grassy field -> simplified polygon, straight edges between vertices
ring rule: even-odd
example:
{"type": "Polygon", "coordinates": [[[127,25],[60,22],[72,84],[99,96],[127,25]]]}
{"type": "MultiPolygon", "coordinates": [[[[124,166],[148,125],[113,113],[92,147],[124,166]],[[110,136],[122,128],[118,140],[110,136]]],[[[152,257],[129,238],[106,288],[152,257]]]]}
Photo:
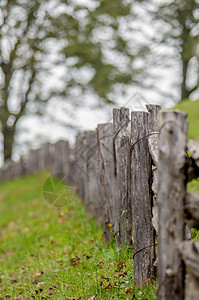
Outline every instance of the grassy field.
{"type": "MultiPolygon", "coordinates": [[[[30,176],[5,183],[0,185],[0,299],[109,299],[156,299],[157,288],[155,283],[149,286],[145,284],[142,288],[135,289],[133,281],[133,251],[125,248],[120,252],[115,249],[114,242],[104,247],[102,237],[102,229],[100,225],[96,225],[94,219],[87,221],[84,205],[79,203],[75,196],[70,204],[60,209],[49,205],[42,196],[42,184],[48,174],[44,173],[30,176]]],[[[185,102],[177,107],[188,112],[190,121],[189,136],[199,139],[199,101],[195,102],[185,102]]],[[[199,192],[199,180],[189,183],[189,190],[199,192]]],[[[192,237],[197,238],[199,233],[192,231],[192,237]]]]}
{"type": "Polygon", "coordinates": [[[188,114],[189,128],[188,133],[190,138],[199,140],[199,100],[195,101],[190,101],[186,100],[178,105],[174,108],[187,112],[188,114]]]}
{"type": "Polygon", "coordinates": [[[37,174],[0,185],[0,209],[1,213],[0,224],[1,231],[0,236],[0,291],[1,299],[81,299],[116,299],[156,299],[156,283],[152,287],[147,285],[143,288],[135,289],[133,282],[133,255],[132,251],[124,248],[121,252],[116,251],[113,243],[104,247],[102,239],[102,227],[96,225],[94,220],[87,221],[86,218],[84,205],[79,203],[75,197],[68,206],[61,209],[49,206],[43,198],[41,190],[46,174],[37,174]]]}

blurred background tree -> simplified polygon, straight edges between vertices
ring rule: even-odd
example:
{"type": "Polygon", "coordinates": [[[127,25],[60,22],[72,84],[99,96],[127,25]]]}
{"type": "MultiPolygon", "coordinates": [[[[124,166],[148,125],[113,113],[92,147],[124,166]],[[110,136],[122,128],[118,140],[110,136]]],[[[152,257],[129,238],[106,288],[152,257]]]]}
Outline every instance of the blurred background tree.
{"type": "Polygon", "coordinates": [[[162,64],[166,63],[168,66],[168,61],[171,66],[175,64],[175,62],[179,60],[180,66],[179,78],[181,78],[180,83],[180,100],[182,101],[190,97],[192,93],[196,91],[199,87],[199,0],[165,0],[161,1],[157,0],[155,1],[143,1],[143,4],[148,12],[152,17],[152,25],[159,27],[159,33],[152,38],[152,44],[160,45],[164,45],[167,47],[173,48],[174,52],[170,56],[170,60],[167,55],[162,57],[162,64]]]}
{"type": "MultiPolygon", "coordinates": [[[[47,115],[46,105],[54,100],[56,108],[50,116],[51,119],[60,119],[58,112],[59,108],[68,115],[72,115],[76,108],[80,110],[87,104],[90,109],[116,103],[118,98],[127,99],[131,88],[140,87],[148,93],[156,92],[163,103],[174,98],[173,89],[168,87],[165,81],[171,81],[181,90],[179,99],[187,98],[198,88],[199,62],[198,45],[199,28],[198,21],[199,17],[198,6],[199,0],[152,0],[148,1],[144,0],[135,1],[125,0],[89,0],[85,1],[73,0],[31,0],[1,0],[0,15],[0,124],[4,142],[4,159],[8,159],[12,156],[13,145],[18,129],[17,125],[24,115],[39,114],[47,115]],[[174,65],[178,72],[174,73],[174,65]],[[178,65],[182,68],[178,69],[178,65]]],[[[66,125],[73,127],[75,123],[66,125]]]]}
{"type": "MultiPolygon", "coordinates": [[[[46,17],[46,5],[47,1],[19,1],[7,1],[1,0],[0,17],[0,75],[0,110],[1,130],[4,142],[4,159],[10,159],[11,157],[17,123],[27,110],[27,107],[30,102],[36,104],[36,100],[47,100],[42,98],[42,93],[40,98],[36,97],[40,90],[40,83],[42,78],[48,70],[45,65],[45,56],[47,52],[43,43],[49,35],[49,21],[46,17]]],[[[34,108],[35,112],[38,109],[34,108]]]]}
{"type": "Polygon", "coordinates": [[[1,16],[0,31],[1,40],[0,61],[1,73],[0,88],[0,110],[1,130],[4,142],[4,160],[11,158],[14,140],[18,121],[26,114],[37,113],[44,111],[44,104],[55,95],[73,102],[73,106],[80,105],[79,99],[86,94],[92,95],[100,100],[97,104],[114,102],[111,93],[118,84],[125,94],[126,85],[133,82],[138,82],[132,68],[132,63],[138,51],[144,51],[144,47],[140,49],[133,52],[127,36],[123,35],[122,26],[128,27],[128,22],[132,20],[131,5],[127,0],[124,4],[122,0],[112,1],[91,1],[90,4],[80,5],[74,1],[61,1],[20,0],[10,1],[2,0],[0,11],[1,16]],[[49,75],[53,76],[53,70],[55,66],[65,67],[65,72],[61,79],[65,84],[52,87],[44,88],[49,75]]]}

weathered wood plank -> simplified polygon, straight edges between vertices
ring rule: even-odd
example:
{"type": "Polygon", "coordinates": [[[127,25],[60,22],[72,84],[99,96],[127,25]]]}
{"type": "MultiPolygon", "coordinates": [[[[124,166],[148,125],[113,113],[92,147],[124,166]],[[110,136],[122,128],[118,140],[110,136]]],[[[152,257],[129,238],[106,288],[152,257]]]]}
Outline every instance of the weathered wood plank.
{"type": "Polygon", "coordinates": [[[97,143],[96,156],[95,167],[96,185],[96,208],[95,206],[96,211],[95,216],[96,214],[96,221],[99,222],[103,222],[103,200],[101,184],[100,185],[101,172],[100,163],[101,159],[100,154],[99,139],[98,134],[98,130],[96,130],[97,138],[97,143]]]}
{"type": "Polygon", "coordinates": [[[157,201],[158,181],[158,172],[157,168],[158,164],[159,148],[159,130],[160,126],[159,122],[160,122],[159,114],[161,107],[157,105],[146,105],[147,109],[149,113],[149,119],[150,135],[148,141],[149,151],[151,155],[152,159],[152,190],[153,194],[152,213],[152,223],[155,230],[155,233],[157,236],[158,232],[158,210],[157,201]]]}
{"type": "Polygon", "coordinates": [[[197,166],[199,169],[199,142],[195,140],[190,140],[188,143],[188,149],[191,153],[192,158],[194,159],[197,166]]]}
{"type": "Polygon", "coordinates": [[[113,234],[118,231],[117,212],[116,202],[115,195],[115,183],[114,162],[113,139],[113,124],[109,123],[105,124],[99,124],[97,129],[98,135],[99,157],[100,182],[102,194],[103,206],[103,232],[104,242],[111,241],[110,225],[112,230],[113,234]]]}
{"type": "Polygon", "coordinates": [[[123,108],[113,110],[113,117],[114,147],[115,170],[116,182],[116,199],[118,210],[117,217],[119,224],[119,229],[116,234],[116,238],[117,246],[120,247],[123,245],[131,243],[132,229],[131,194],[130,196],[130,128],[129,109],[122,107],[123,108]]]}
{"type": "Polygon", "coordinates": [[[163,112],[162,115],[163,124],[161,128],[159,147],[158,177],[159,181],[158,186],[159,227],[158,268],[158,299],[165,300],[169,299],[176,300],[180,300],[184,298],[184,293],[183,282],[184,278],[183,263],[177,247],[184,239],[184,201],[186,190],[184,171],[185,161],[185,153],[187,137],[187,130],[188,126],[187,121],[187,114],[178,112],[168,111],[170,112],[163,112]]]}
{"type": "Polygon", "coordinates": [[[153,278],[153,264],[155,260],[155,252],[154,229],[152,223],[152,198],[151,187],[152,175],[151,158],[148,147],[148,136],[150,132],[149,119],[149,114],[146,112],[133,112],[131,118],[131,137],[132,141],[131,152],[131,190],[132,212],[133,225],[134,229],[133,232],[134,254],[134,281],[137,286],[142,284],[147,280],[153,278]]]}
{"type": "Polygon", "coordinates": [[[76,138],[75,151],[75,159],[76,163],[75,165],[77,177],[77,181],[78,195],[81,201],[83,202],[85,197],[84,184],[84,175],[85,177],[84,170],[84,163],[85,161],[83,155],[84,151],[84,147],[85,133],[79,133],[76,138]]]}
{"type": "Polygon", "coordinates": [[[96,187],[97,183],[96,180],[95,165],[97,157],[97,132],[95,131],[87,131],[86,134],[86,149],[87,149],[86,153],[87,173],[87,195],[86,200],[87,214],[88,218],[94,217],[96,212],[96,187]]]}
{"type": "Polygon", "coordinates": [[[150,115],[149,116],[150,135],[148,140],[149,150],[150,153],[152,157],[154,165],[157,167],[158,165],[159,146],[159,134],[158,136],[159,130],[159,114],[161,107],[158,105],[146,105],[148,111],[150,115]]]}
{"type": "MultiPolygon", "coordinates": [[[[192,241],[184,241],[180,244],[179,248],[180,252],[188,270],[188,271],[196,277],[199,278],[199,242],[195,243],[192,241]]],[[[199,297],[199,294],[198,295],[199,297]]]]}
{"type": "Polygon", "coordinates": [[[190,273],[188,273],[187,275],[186,273],[185,288],[185,300],[198,300],[199,298],[199,278],[196,277],[190,273]]]}
{"type": "Polygon", "coordinates": [[[69,147],[68,142],[63,140],[59,140],[59,141],[55,143],[54,148],[55,146],[54,153],[54,158],[55,156],[54,165],[54,173],[58,174],[64,179],[66,183],[67,182],[67,178],[69,174],[69,147]]]}
{"type": "Polygon", "coordinates": [[[194,227],[197,229],[199,229],[199,194],[189,193],[186,194],[185,205],[185,214],[186,222],[190,227],[194,227]]]}

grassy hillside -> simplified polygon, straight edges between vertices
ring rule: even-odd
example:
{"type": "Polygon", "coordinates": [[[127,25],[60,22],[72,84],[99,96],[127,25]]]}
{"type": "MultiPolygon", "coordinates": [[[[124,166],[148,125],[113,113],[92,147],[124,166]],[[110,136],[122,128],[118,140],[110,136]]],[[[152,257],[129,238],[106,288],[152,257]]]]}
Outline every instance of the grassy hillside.
{"type": "Polygon", "coordinates": [[[104,247],[102,239],[102,226],[96,226],[94,220],[87,221],[84,206],[78,202],[76,198],[66,207],[58,208],[49,206],[42,197],[41,188],[46,174],[37,174],[0,185],[0,299],[81,299],[89,299],[96,294],[96,299],[142,299],[156,299],[156,284],[137,289],[133,285],[133,255],[132,250],[123,249],[120,253],[116,250],[113,243],[104,247]]]}
{"type": "Polygon", "coordinates": [[[176,106],[175,108],[186,112],[188,113],[189,129],[188,133],[190,138],[199,140],[199,100],[195,101],[186,100],[176,106]]]}

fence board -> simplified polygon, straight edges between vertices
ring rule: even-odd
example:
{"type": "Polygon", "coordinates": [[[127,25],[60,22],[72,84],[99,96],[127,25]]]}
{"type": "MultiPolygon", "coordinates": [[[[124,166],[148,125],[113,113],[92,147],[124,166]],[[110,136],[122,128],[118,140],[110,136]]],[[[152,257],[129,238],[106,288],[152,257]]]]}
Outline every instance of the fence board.
{"type": "Polygon", "coordinates": [[[158,178],[159,176],[158,193],[159,219],[159,227],[158,270],[158,284],[159,288],[158,293],[158,299],[161,300],[165,299],[179,300],[184,298],[183,279],[183,263],[177,246],[184,240],[184,231],[183,208],[186,189],[184,172],[186,143],[187,137],[187,130],[188,126],[187,121],[187,116],[185,113],[171,112],[163,112],[162,114],[163,124],[161,128],[159,147],[158,178]]]}
{"type": "Polygon", "coordinates": [[[148,139],[143,137],[148,136],[150,132],[149,115],[147,112],[133,112],[131,118],[131,137],[132,141],[131,154],[131,188],[132,210],[133,228],[134,258],[134,281],[137,286],[149,279],[151,280],[153,276],[153,263],[155,262],[154,231],[152,223],[152,197],[151,188],[152,176],[151,157],[148,148],[148,139]]]}
{"type": "Polygon", "coordinates": [[[111,239],[110,227],[109,224],[111,224],[111,230],[113,234],[118,231],[116,199],[115,196],[115,181],[114,166],[113,143],[113,126],[110,122],[106,124],[99,124],[97,129],[98,135],[99,159],[100,182],[102,194],[103,208],[103,232],[104,242],[110,241],[111,239]]]}
{"type": "Polygon", "coordinates": [[[130,126],[129,109],[122,107],[122,108],[113,110],[113,115],[114,147],[114,161],[115,165],[116,187],[116,199],[118,211],[117,214],[119,229],[116,235],[117,246],[120,247],[125,244],[131,244],[132,228],[132,219],[130,187],[130,126]]]}

